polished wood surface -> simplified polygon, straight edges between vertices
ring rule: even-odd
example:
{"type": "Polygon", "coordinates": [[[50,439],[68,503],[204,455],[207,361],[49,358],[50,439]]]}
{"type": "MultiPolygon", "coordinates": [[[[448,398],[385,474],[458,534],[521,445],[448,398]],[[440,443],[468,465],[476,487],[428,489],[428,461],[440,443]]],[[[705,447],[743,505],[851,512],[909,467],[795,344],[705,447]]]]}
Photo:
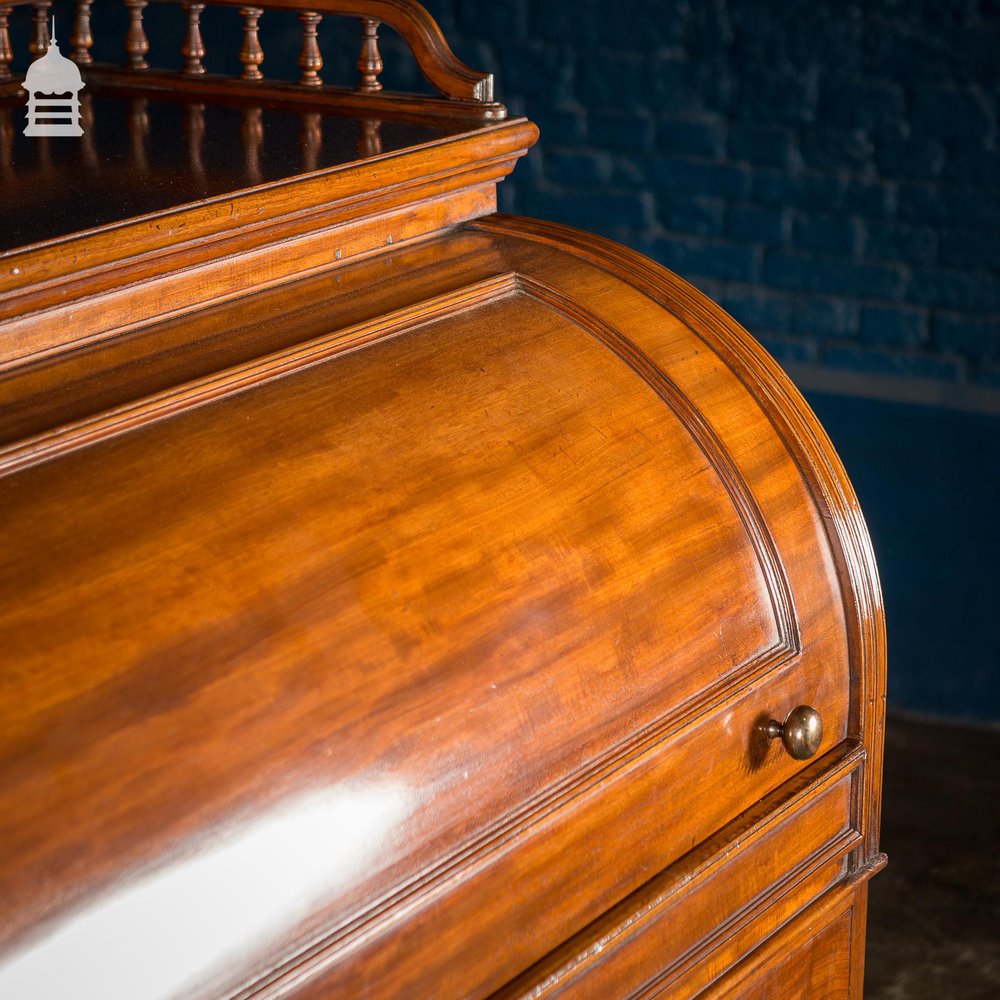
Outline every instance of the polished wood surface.
{"type": "MultiPolygon", "coordinates": [[[[7,250],[0,273],[0,629],[4,652],[0,709],[0,996],[63,995],[83,984],[91,996],[467,997],[769,995],[784,980],[806,995],[861,996],[865,880],[877,869],[885,640],[877,575],[857,501],[830,443],[795,388],[747,332],[682,280],[622,246],[560,226],[495,215],[495,188],[537,135],[528,121],[462,126],[455,133],[97,228],[7,250]],[[814,756],[798,761],[767,730],[802,704],[818,712],[824,734],[814,756]]],[[[229,101],[202,73],[193,19],[187,35],[188,85],[229,101]]],[[[377,52],[368,34],[362,76],[375,95],[377,52]]],[[[141,5],[133,5],[133,47],[139,59],[141,5]]]]}
{"type": "Polygon", "coordinates": [[[5,194],[0,252],[20,250],[31,244],[74,236],[82,231],[129,222],[139,216],[176,211],[178,206],[220,199],[262,184],[277,185],[317,170],[336,178],[337,168],[395,154],[473,131],[466,122],[441,119],[405,120],[353,119],[337,113],[334,108],[288,104],[266,105],[235,101],[206,103],[202,94],[143,93],[93,85],[80,94],[85,135],[74,143],[23,136],[24,101],[9,99],[0,103],[0,162],[5,194]]]}

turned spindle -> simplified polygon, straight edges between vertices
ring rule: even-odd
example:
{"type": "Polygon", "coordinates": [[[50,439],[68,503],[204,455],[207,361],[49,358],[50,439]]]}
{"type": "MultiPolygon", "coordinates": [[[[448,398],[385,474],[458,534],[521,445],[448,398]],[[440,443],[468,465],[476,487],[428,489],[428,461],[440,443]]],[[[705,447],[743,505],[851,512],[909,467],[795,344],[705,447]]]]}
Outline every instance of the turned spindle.
{"type": "Polygon", "coordinates": [[[248,81],[258,81],[262,79],[263,75],[259,68],[263,60],[263,51],[260,44],[258,30],[258,22],[263,12],[262,8],[250,7],[240,8],[240,13],[244,19],[244,39],[240,54],[240,58],[243,68],[241,79],[248,81]]]}
{"type": "Polygon", "coordinates": [[[322,59],[317,40],[317,28],[323,16],[313,12],[300,12],[299,18],[303,26],[303,36],[302,47],[298,65],[302,71],[299,82],[299,86],[310,87],[322,87],[322,81],[318,74],[323,65],[322,59]]]}
{"type": "Polygon", "coordinates": [[[33,30],[29,44],[29,50],[34,58],[38,58],[48,50],[49,43],[48,12],[51,5],[51,0],[37,0],[34,4],[33,30]]]}
{"type": "Polygon", "coordinates": [[[90,16],[91,10],[91,3],[86,0],[78,0],[71,41],[73,60],[82,65],[89,65],[93,62],[89,51],[93,44],[90,16]]]}
{"type": "Polygon", "coordinates": [[[12,9],[10,6],[0,6],[0,81],[12,79],[9,67],[13,57],[9,34],[8,19],[12,9]]]}
{"type": "Polygon", "coordinates": [[[370,18],[362,18],[361,22],[363,34],[361,52],[356,66],[362,78],[356,90],[363,93],[374,93],[382,90],[382,85],[378,80],[378,75],[383,71],[383,64],[379,51],[377,41],[377,32],[380,22],[370,18]]]}
{"type": "Polygon", "coordinates": [[[130,22],[126,38],[125,49],[129,62],[129,68],[136,70],[145,70],[149,68],[145,56],[149,49],[149,44],[143,25],[143,10],[147,5],[147,0],[124,0],[129,10],[130,22]]]}
{"type": "Polygon", "coordinates": [[[185,39],[181,51],[185,61],[182,73],[187,76],[198,76],[206,73],[202,60],[205,54],[205,50],[200,30],[200,17],[205,7],[205,3],[186,2],[181,4],[187,15],[187,29],[185,39]]]}

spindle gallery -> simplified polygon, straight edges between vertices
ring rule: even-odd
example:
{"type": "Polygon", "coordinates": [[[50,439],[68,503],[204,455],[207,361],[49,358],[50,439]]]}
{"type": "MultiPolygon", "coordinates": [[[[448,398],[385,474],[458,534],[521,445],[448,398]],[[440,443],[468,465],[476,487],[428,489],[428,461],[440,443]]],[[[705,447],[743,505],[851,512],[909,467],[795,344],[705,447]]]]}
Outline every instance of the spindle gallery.
{"type": "Polygon", "coordinates": [[[497,212],[497,190],[535,143],[539,130],[494,97],[492,76],[461,63],[426,10],[411,0],[188,2],[156,10],[175,19],[175,51],[164,51],[145,0],[126,0],[112,40],[92,4],[78,4],[67,49],[82,78],[81,137],[59,141],[21,134],[24,72],[48,49],[48,2],[0,6],[0,507],[5,536],[0,581],[4,684],[0,684],[0,997],[778,997],[860,997],[868,879],[884,864],[878,841],[885,669],[884,622],[872,550],[852,487],[818,420],[770,355],[713,301],[643,255],[590,233],[497,212]],[[390,28],[403,38],[432,93],[395,93],[379,46],[390,28]]]}

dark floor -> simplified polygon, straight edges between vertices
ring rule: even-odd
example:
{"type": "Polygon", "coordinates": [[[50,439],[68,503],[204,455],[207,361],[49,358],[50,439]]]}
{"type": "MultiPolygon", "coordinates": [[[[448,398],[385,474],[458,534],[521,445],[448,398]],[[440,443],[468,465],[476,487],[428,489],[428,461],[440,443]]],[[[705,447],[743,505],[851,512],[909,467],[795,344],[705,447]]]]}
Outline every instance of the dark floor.
{"type": "Polygon", "coordinates": [[[890,715],[887,727],[881,844],[890,859],[887,868],[870,883],[865,1000],[998,1000],[1000,996],[1000,729],[969,728],[890,715]]]}

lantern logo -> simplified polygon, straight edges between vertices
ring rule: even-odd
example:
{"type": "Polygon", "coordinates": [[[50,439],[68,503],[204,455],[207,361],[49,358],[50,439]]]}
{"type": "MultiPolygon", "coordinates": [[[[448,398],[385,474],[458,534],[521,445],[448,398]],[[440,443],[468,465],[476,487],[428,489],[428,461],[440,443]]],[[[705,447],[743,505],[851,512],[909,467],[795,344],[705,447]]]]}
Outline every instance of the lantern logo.
{"type": "Polygon", "coordinates": [[[30,136],[79,136],[84,133],[80,123],[79,91],[85,86],[77,65],[60,54],[55,35],[55,19],[53,18],[52,36],[46,52],[32,62],[27,71],[23,85],[28,94],[27,125],[23,134],[30,136]]]}

